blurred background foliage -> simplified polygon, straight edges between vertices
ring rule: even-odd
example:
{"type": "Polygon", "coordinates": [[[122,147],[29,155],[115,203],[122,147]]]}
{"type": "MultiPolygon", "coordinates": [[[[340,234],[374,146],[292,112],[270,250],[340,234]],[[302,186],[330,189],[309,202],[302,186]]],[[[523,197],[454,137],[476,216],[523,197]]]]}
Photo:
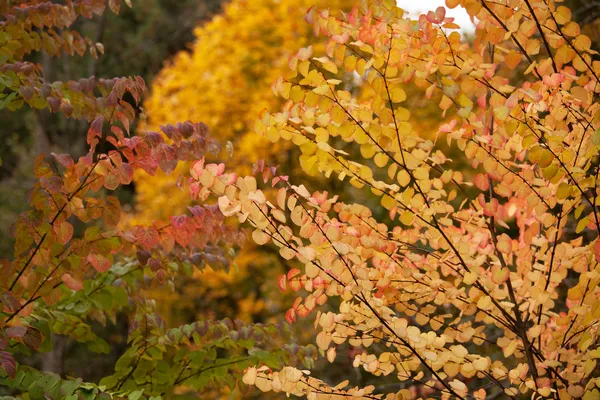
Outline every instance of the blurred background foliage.
{"type": "MultiPolygon", "coordinates": [[[[282,142],[273,144],[252,132],[259,112],[265,108],[276,109],[282,105],[269,88],[277,77],[286,71],[288,58],[299,48],[314,45],[316,55],[323,51],[323,42],[303,20],[309,6],[325,7],[349,10],[355,2],[348,0],[135,0],[133,9],[123,9],[119,16],[110,13],[80,22],[76,29],[94,40],[104,43],[105,54],[96,61],[89,56],[53,58],[42,55],[33,61],[43,64],[50,80],[141,75],[150,87],[150,93],[143,106],[143,118],[136,130],[157,129],[159,125],[188,120],[205,123],[226,149],[220,160],[241,174],[250,173],[253,163],[260,159],[292,176],[299,173],[298,152],[282,142]]],[[[295,266],[282,263],[278,255],[263,248],[259,251],[249,241],[228,272],[214,271],[209,267],[176,285],[174,289],[160,287],[153,290],[160,313],[169,327],[202,319],[238,318],[248,322],[280,321],[293,299],[280,292],[276,284],[277,277],[295,266]]],[[[83,154],[88,124],[82,121],[69,121],[57,114],[23,109],[16,113],[0,111],[0,157],[3,163],[0,167],[0,251],[9,258],[13,244],[9,231],[10,225],[25,207],[27,191],[33,182],[31,163],[33,156],[42,152],[68,152],[75,156],[83,154]]],[[[119,195],[128,212],[123,223],[147,223],[180,213],[190,204],[187,193],[178,187],[177,174],[185,174],[185,165],[169,176],[160,173],[153,177],[138,173],[130,188],[119,195]]],[[[55,349],[40,360],[31,360],[45,369],[68,374],[70,370],[90,380],[109,374],[126,335],[127,323],[124,317],[111,331],[107,340],[115,346],[111,357],[90,360],[77,345],[58,338],[55,349]]],[[[431,140],[446,140],[437,136],[436,129],[442,118],[437,107],[440,98],[426,99],[419,88],[408,86],[406,90],[414,129],[431,140]]],[[[564,3],[571,8],[584,33],[591,37],[595,49],[600,51],[600,1],[570,0],[564,3]]],[[[358,200],[369,205],[368,193],[353,190],[334,180],[311,180],[312,189],[332,190],[346,201],[358,200]]],[[[335,381],[345,379],[348,373],[361,374],[350,365],[356,349],[348,348],[346,357],[338,357],[334,369],[327,363],[327,372],[319,375],[335,381]]],[[[358,78],[349,74],[345,79],[347,88],[363,96],[358,78]]],[[[295,333],[304,343],[312,334],[311,329],[295,333]]],[[[462,154],[448,154],[452,158],[467,164],[462,154]]],[[[376,217],[385,222],[386,214],[379,213],[376,217]]],[[[373,210],[382,209],[374,199],[373,210]]],[[[515,77],[523,72],[514,70],[515,77]]]]}

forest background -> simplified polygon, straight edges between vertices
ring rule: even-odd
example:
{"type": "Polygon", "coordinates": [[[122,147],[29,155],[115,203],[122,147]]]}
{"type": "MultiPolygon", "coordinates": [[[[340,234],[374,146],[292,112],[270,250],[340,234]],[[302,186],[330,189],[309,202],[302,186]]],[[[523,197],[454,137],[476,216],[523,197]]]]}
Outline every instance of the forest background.
{"type": "MultiPolygon", "coordinates": [[[[42,64],[49,80],[140,75],[148,83],[150,94],[141,105],[142,121],[131,129],[138,131],[157,129],[161,125],[187,120],[204,122],[223,145],[228,167],[242,174],[251,172],[253,162],[261,158],[271,165],[277,165],[292,178],[300,171],[299,150],[280,143],[273,144],[253,132],[256,119],[262,109],[279,107],[281,101],[270,94],[272,84],[287,68],[289,57],[301,47],[324,45],[313,36],[311,25],[304,23],[304,14],[311,5],[349,10],[355,4],[350,0],[254,0],[145,0],[134,2],[134,8],[123,8],[118,15],[107,13],[77,22],[76,29],[104,45],[104,54],[97,59],[90,56],[52,58],[41,52],[34,61],[42,64]]],[[[172,287],[158,285],[150,290],[157,301],[159,313],[169,326],[205,319],[236,318],[246,322],[265,322],[282,321],[292,299],[277,288],[277,277],[289,270],[276,253],[247,243],[231,265],[219,265],[218,272],[209,267],[172,287]]],[[[42,110],[23,108],[17,112],[0,111],[0,159],[0,254],[11,255],[15,240],[9,233],[9,226],[25,208],[27,191],[35,180],[30,161],[39,153],[69,153],[76,157],[85,153],[88,124],[42,110]]],[[[127,338],[128,318],[124,313],[101,335],[114,346],[108,357],[91,357],[87,348],[66,337],[56,337],[54,349],[29,360],[31,365],[63,375],[79,375],[87,381],[97,381],[111,372],[127,338]]],[[[177,170],[170,175],[161,173],[151,178],[143,173],[136,173],[133,183],[119,190],[118,197],[127,213],[122,224],[148,223],[183,212],[190,203],[189,196],[177,187],[177,170]]],[[[591,38],[595,51],[600,49],[600,4],[578,0],[570,0],[564,3],[572,10],[573,18],[591,38]]],[[[436,101],[408,95],[410,109],[419,133],[433,137],[441,121],[436,101]]],[[[379,201],[339,183],[314,179],[313,186],[340,194],[342,198],[359,200],[376,208],[379,201]]],[[[338,368],[332,368],[326,363],[316,366],[321,375],[333,381],[341,380],[352,367],[353,353],[337,358],[338,368]]],[[[301,341],[312,342],[311,329],[293,332],[301,341]]],[[[451,158],[461,159],[461,154],[449,154],[451,158]]],[[[385,218],[386,210],[382,210],[378,217],[385,218]]]]}

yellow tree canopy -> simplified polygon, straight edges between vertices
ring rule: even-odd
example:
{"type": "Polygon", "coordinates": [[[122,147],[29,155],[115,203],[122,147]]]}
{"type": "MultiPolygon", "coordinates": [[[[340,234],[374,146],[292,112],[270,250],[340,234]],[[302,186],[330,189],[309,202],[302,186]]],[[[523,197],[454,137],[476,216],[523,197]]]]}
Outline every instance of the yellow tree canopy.
{"type": "MultiPolygon", "coordinates": [[[[235,148],[234,160],[237,165],[249,165],[257,159],[280,153],[281,147],[277,147],[252,132],[257,116],[262,109],[276,107],[279,101],[271,95],[271,85],[287,66],[292,50],[319,42],[312,31],[312,27],[303,20],[309,7],[350,8],[351,0],[327,0],[234,0],[225,7],[223,13],[195,31],[196,39],[189,52],[181,52],[164,68],[151,85],[152,94],[144,104],[148,118],[146,128],[153,129],[162,124],[188,120],[204,122],[223,145],[230,140],[235,148]]],[[[138,211],[135,218],[139,222],[145,222],[181,211],[188,203],[187,195],[176,189],[173,178],[166,179],[139,174],[135,179],[136,184],[138,211]]]]}
{"type": "MultiPolygon", "coordinates": [[[[229,141],[233,144],[234,152],[228,163],[242,173],[249,173],[251,164],[260,158],[271,159],[277,164],[287,161],[286,143],[274,144],[252,131],[262,109],[277,109],[282,102],[273,95],[271,86],[281,74],[289,68],[288,61],[297,48],[314,44],[316,49],[324,50],[323,40],[315,36],[311,25],[305,22],[304,17],[311,6],[350,9],[351,0],[326,1],[322,0],[233,0],[224,8],[223,13],[195,31],[196,40],[191,46],[189,52],[181,52],[162,70],[151,85],[151,93],[144,105],[147,118],[142,130],[157,129],[160,125],[189,120],[206,124],[223,146],[229,141]]],[[[274,256],[263,252],[259,254],[247,247],[236,261],[240,270],[235,274],[207,271],[198,276],[192,290],[183,289],[183,297],[189,300],[186,305],[181,303],[181,293],[161,294],[161,305],[168,308],[175,304],[188,310],[181,314],[213,312],[223,314],[224,300],[235,286],[238,296],[234,312],[238,318],[250,319],[266,307],[247,283],[252,278],[256,281],[267,280],[262,274],[269,270],[265,266],[274,264],[274,256]],[[201,299],[203,305],[218,303],[219,307],[190,305],[194,298],[201,299]]],[[[135,176],[137,206],[130,222],[144,224],[184,212],[190,201],[188,193],[175,187],[177,174],[188,170],[183,164],[170,176],[159,171],[155,177],[141,172],[135,176]]]]}

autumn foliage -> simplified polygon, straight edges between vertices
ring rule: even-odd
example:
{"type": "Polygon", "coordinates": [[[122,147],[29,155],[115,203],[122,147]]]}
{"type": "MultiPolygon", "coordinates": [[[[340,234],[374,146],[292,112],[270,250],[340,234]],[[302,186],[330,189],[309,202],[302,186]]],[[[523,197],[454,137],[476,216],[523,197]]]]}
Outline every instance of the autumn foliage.
{"type": "MultiPolygon", "coordinates": [[[[223,215],[216,205],[191,205],[185,212],[150,224],[120,228],[121,204],[112,192],[130,183],[137,169],[153,175],[159,170],[170,174],[180,161],[191,161],[220,151],[220,144],[209,135],[206,124],[186,122],[161,126],[160,131],[131,135],[130,128],[136,117],[135,109],[147,88],[140,77],[97,80],[93,77],[64,83],[44,81],[42,65],[21,61],[28,53],[43,50],[52,55],[60,55],[60,50],[81,55],[90,44],[93,53],[102,47],[67,29],[79,18],[104,11],[105,1],[68,2],[64,5],[47,2],[14,2],[3,9],[2,34],[9,44],[1,68],[5,91],[3,107],[13,110],[24,105],[61,112],[67,117],[88,119],[90,123],[87,135],[88,153],[76,160],[67,154],[40,155],[34,162],[34,172],[38,181],[27,195],[31,210],[22,214],[11,229],[16,241],[13,258],[1,263],[0,360],[2,386],[35,398],[124,397],[131,398],[171,395],[182,386],[197,391],[236,386],[235,376],[245,367],[262,361],[275,367],[292,361],[311,365],[314,354],[313,347],[291,346],[290,331],[280,324],[248,324],[238,320],[206,320],[169,328],[155,311],[155,304],[143,291],[154,285],[170,285],[178,275],[191,275],[196,265],[226,265],[245,237],[239,230],[225,225],[223,215]],[[86,345],[91,352],[107,353],[110,345],[92,329],[94,324],[105,325],[124,312],[130,316],[128,346],[115,365],[115,371],[98,384],[36,370],[18,363],[17,359],[32,352],[52,350],[54,335],[66,336],[86,345]]],[[[118,12],[121,2],[110,1],[111,10],[118,12]]]]}
{"type": "Polygon", "coordinates": [[[263,390],[326,398],[336,395],[375,398],[430,396],[441,392],[443,396],[484,398],[497,390],[513,399],[521,394],[566,398],[597,398],[598,316],[597,292],[599,251],[597,198],[598,157],[598,75],[600,67],[588,37],[580,34],[566,7],[517,1],[507,5],[483,1],[448,2],[451,7],[462,5],[479,21],[473,46],[461,42],[459,33],[445,31],[456,27],[440,8],[411,22],[393,2],[366,2],[347,15],[312,9],[308,16],[316,32],[328,38],[325,54],[314,54],[311,47],[302,49],[289,61],[290,71],[276,82],[273,89],[287,101],[281,112],[263,112],[257,129],[272,141],[289,140],[301,149],[300,163],[308,174],[324,174],[372,192],[389,212],[388,223],[378,222],[364,205],[340,203],[334,193],[314,192],[277,174],[277,169],[258,163],[257,169],[270,186],[280,186],[276,198],[267,199],[254,177],[239,177],[199,162],[192,167],[193,193],[201,199],[216,197],[222,213],[254,226],[253,241],[278,247],[281,257],[303,265],[279,279],[281,287],[301,292],[286,316],[290,323],[314,313],[318,347],[333,363],[338,348],[346,343],[362,349],[353,364],[376,376],[395,376],[407,388],[383,394],[374,386],[348,388],[348,381],[333,387],[290,366],[276,372],[264,367],[248,369],[244,381],[263,390]],[[441,91],[440,111],[448,118],[435,142],[421,138],[409,123],[410,111],[401,106],[406,97],[403,86],[413,81],[428,98],[441,91]],[[472,182],[464,181],[462,172],[452,170],[452,161],[439,151],[437,141],[446,140],[466,154],[476,175],[472,182]],[[371,95],[360,97],[344,89],[344,76],[358,74],[371,95]],[[359,147],[361,159],[347,157],[354,146],[359,147]],[[524,64],[524,77],[508,74],[524,64]],[[486,354],[489,348],[498,348],[499,358],[486,354]],[[337,306],[321,311],[335,297],[337,306]]]}
{"type": "MultiPolygon", "coordinates": [[[[590,40],[571,19],[571,10],[555,2],[464,0],[447,0],[447,7],[463,7],[478,22],[473,42],[463,40],[443,6],[411,21],[392,0],[370,0],[355,6],[349,13],[311,7],[305,19],[324,42],[321,52],[308,45],[289,56],[287,70],[272,85],[284,106],[261,111],[254,130],[268,141],[298,148],[300,165],[307,175],[339,180],[377,200],[378,206],[340,200],[339,194],[309,189],[303,180],[283,174],[280,167],[257,159],[251,176],[242,175],[213,160],[220,148],[203,123],[182,122],[132,136],[128,130],[136,115],[125,93],[138,103],[146,85],[138,78],[125,78],[93,84],[86,93],[95,99],[88,136],[89,153],[76,161],[67,155],[40,156],[35,163],[37,182],[29,197],[32,208],[13,226],[17,243],[13,260],[2,263],[0,382],[19,391],[59,398],[87,393],[125,397],[166,396],[227,386],[235,396],[254,386],[261,391],[318,399],[507,398],[599,399],[600,395],[600,288],[600,206],[598,182],[600,171],[600,62],[590,40]],[[235,321],[201,321],[168,330],[142,289],[191,273],[194,266],[226,264],[244,240],[239,223],[258,246],[271,246],[291,268],[277,282],[282,291],[298,292],[286,315],[287,323],[315,326],[317,353],[331,363],[351,349],[353,367],[370,376],[366,385],[348,380],[336,384],[310,374],[315,346],[297,347],[283,326],[235,321]],[[69,335],[102,353],[105,346],[90,328],[89,320],[106,321],[125,308],[131,316],[129,346],[110,375],[98,385],[50,375],[16,364],[18,354],[51,346],[50,332],[69,335]],[[183,215],[129,228],[119,226],[120,204],[107,193],[130,182],[135,171],[172,173],[180,161],[193,161],[181,185],[196,203],[183,215]],[[416,88],[419,95],[436,101],[443,120],[433,138],[422,137],[411,122],[411,111],[402,105],[416,88]],[[467,170],[443,151],[449,147],[465,156],[467,170]],[[74,220],[85,227],[75,232],[74,220]]],[[[27,66],[16,51],[0,70],[11,77],[37,73],[29,84],[13,78],[13,100],[83,116],[88,103],[66,90],[81,93],[73,83],[60,92],[44,93],[38,66],[27,66]],[[60,107],[52,107],[49,97],[60,99],[60,107]]],[[[4,10],[6,27],[28,8],[23,4],[4,10]]],[[[69,12],[86,15],[73,1],[69,12]]],[[[16,31],[34,35],[26,23],[16,31]]]]}

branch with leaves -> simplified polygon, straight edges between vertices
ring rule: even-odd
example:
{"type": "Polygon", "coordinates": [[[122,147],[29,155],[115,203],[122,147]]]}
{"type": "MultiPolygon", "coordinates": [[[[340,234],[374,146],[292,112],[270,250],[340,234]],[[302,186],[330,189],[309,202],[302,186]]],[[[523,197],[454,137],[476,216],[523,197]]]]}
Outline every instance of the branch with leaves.
{"type": "Polygon", "coordinates": [[[263,366],[248,368],[244,380],[262,390],[312,397],[409,398],[439,394],[456,398],[533,395],[538,398],[596,398],[600,390],[596,363],[599,356],[598,293],[600,252],[597,168],[599,124],[600,63],[588,37],[581,34],[567,7],[523,1],[513,3],[449,0],[448,7],[463,6],[478,23],[473,44],[462,40],[453,21],[442,6],[412,21],[391,1],[364,1],[347,14],[311,9],[306,18],[327,39],[325,54],[314,55],[313,47],[301,48],[289,61],[290,71],[277,80],[272,89],[287,102],[279,112],[263,111],[256,129],[272,142],[290,141],[301,150],[300,163],[306,174],[336,178],[377,197],[388,215],[383,222],[375,218],[372,206],[342,202],[326,192],[312,192],[259,162],[255,170],[278,191],[271,196],[253,177],[240,177],[215,164],[199,161],[191,167],[193,194],[199,199],[216,198],[223,214],[253,227],[252,239],[259,245],[273,244],[284,259],[300,264],[279,279],[280,287],[301,293],[287,314],[289,323],[316,312],[317,346],[331,363],[346,343],[359,349],[353,363],[374,377],[397,377],[401,390],[390,394],[371,387],[347,389],[349,381],[333,387],[303,371],[285,367],[278,372],[263,366]],[[408,84],[420,88],[427,99],[441,93],[439,106],[446,121],[439,126],[436,140],[425,140],[413,127],[410,111],[403,106],[408,84]],[[442,138],[465,155],[471,170],[456,170],[441,146],[442,138]],[[359,81],[354,91],[345,90],[350,76],[359,81]],[[511,73],[522,64],[524,75],[511,73]]]}

